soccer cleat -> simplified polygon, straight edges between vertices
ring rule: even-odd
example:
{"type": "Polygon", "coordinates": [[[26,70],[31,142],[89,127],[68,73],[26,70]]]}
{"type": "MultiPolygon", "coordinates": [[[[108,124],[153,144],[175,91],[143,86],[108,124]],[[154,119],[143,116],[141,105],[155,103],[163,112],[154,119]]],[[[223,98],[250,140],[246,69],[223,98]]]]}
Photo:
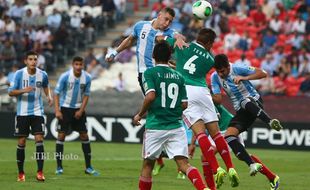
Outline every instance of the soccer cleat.
{"type": "Polygon", "coordinates": [[[21,173],[19,173],[17,180],[19,182],[25,182],[25,175],[22,171],[21,173]]]}
{"type": "Polygon", "coordinates": [[[152,173],[155,177],[157,175],[161,172],[160,171],[164,166],[164,164],[160,165],[156,165],[153,170],[152,173]]]}
{"type": "Polygon", "coordinates": [[[230,168],[228,172],[228,176],[232,187],[237,187],[239,185],[240,181],[239,177],[235,169],[234,168],[230,168]]]}
{"type": "Polygon", "coordinates": [[[63,173],[63,168],[59,167],[57,167],[55,174],[58,175],[64,174],[63,173]]]}
{"type": "Polygon", "coordinates": [[[278,190],[279,188],[280,180],[279,176],[275,175],[277,176],[271,181],[270,182],[270,189],[273,190],[278,190]]]}
{"type": "Polygon", "coordinates": [[[87,174],[95,176],[99,176],[101,174],[95,170],[91,167],[89,167],[85,170],[85,174],[87,174]]]}
{"type": "Polygon", "coordinates": [[[227,174],[225,170],[223,168],[219,167],[217,170],[217,172],[214,177],[215,179],[216,184],[217,188],[221,188],[220,187],[224,182],[224,178],[227,174]]]}
{"type": "Polygon", "coordinates": [[[177,175],[177,179],[185,179],[186,178],[184,173],[180,171],[179,171],[177,175]]]}
{"type": "Polygon", "coordinates": [[[205,188],[202,190],[211,190],[209,188],[205,188]]]}
{"type": "Polygon", "coordinates": [[[44,182],[45,180],[45,179],[44,175],[42,171],[39,171],[38,170],[37,175],[36,177],[37,181],[44,182]]]}
{"type": "Polygon", "coordinates": [[[279,130],[283,129],[282,125],[281,125],[279,120],[275,119],[272,119],[269,124],[271,128],[277,131],[281,131],[279,130]]]}
{"type": "Polygon", "coordinates": [[[250,165],[250,176],[255,176],[257,172],[261,171],[262,167],[263,167],[262,164],[258,163],[254,163],[250,165]]]}

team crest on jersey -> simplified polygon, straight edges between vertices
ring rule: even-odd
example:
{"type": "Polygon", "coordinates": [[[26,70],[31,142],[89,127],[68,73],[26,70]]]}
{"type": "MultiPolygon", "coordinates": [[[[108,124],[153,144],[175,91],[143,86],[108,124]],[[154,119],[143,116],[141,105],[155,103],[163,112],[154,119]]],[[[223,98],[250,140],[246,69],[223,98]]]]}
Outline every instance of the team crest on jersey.
{"type": "Polygon", "coordinates": [[[80,89],[83,90],[85,89],[86,85],[84,84],[80,84],[80,89]]]}
{"type": "Polygon", "coordinates": [[[249,66],[249,70],[254,71],[255,69],[255,67],[249,66]]]}
{"type": "Polygon", "coordinates": [[[43,87],[42,86],[42,82],[41,81],[37,81],[36,83],[36,87],[39,88],[43,87]]]}

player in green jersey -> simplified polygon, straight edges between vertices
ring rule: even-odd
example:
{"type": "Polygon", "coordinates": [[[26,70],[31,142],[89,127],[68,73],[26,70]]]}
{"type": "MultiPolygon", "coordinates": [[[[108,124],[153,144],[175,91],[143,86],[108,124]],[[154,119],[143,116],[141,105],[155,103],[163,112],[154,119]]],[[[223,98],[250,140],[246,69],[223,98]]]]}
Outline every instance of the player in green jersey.
{"type": "Polygon", "coordinates": [[[187,99],[184,81],[184,78],[177,72],[168,66],[168,62],[171,56],[171,50],[166,42],[160,42],[154,46],[153,57],[156,62],[156,66],[145,71],[143,75],[143,83],[146,93],[143,104],[138,114],[134,117],[133,122],[136,125],[140,125],[140,121],[143,115],[147,114],[143,144],[143,157],[144,159],[141,174],[139,181],[139,190],[150,190],[152,186],[152,170],[156,160],[164,149],[170,159],[174,159],[182,172],[186,174],[197,190],[208,190],[205,185],[198,170],[188,163],[188,152],[187,141],[185,131],[182,125],[182,112],[187,106],[187,99]]]}
{"type": "MultiPolygon", "coordinates": [[[[234,168],[226,141],[220,132],[218,125],[218,119],[209,89],[208,89],[205,78],[206,74],[211,70],[214,64],[214,58],[210,51],[216,37],[215,31],[205,28],[200,30],[195,42],[191,42],[188,47],[181,49],[177,47],[174,47],[174,55],[176,62],[176,70],[181,73],[185,80],[187,94],[188,96],[188,108],[183,113],[183,119],[188,128],[191,128],[197,139],[203,154],[210,164],[218,187],[220,187],[223,183],[224,178],[227,174],[225,170],[220,167],[215,157],[213,148],[205,132],[206,128],[215,143],[218,151],[225,163],[228,173],[229,178],[233,187],[239,186],[239,178],[234,168]]],[[[169,38],[167,40],[172,47],[175,43],[175,39],[169,38]]]]}

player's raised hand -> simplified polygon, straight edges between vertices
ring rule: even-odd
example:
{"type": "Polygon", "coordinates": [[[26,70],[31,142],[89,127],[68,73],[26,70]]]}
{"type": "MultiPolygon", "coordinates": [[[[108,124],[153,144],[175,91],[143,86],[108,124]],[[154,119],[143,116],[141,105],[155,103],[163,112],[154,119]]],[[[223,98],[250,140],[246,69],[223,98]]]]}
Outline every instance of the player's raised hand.
{"type": "Polygon", "coordinates": [[[133,120],[133,124],[136,126],[137,126],[141,125],[140,120],[141,120],[141,116],[138,114],[134,116],[133,120]]]}
{"type": "Polygon", "coordinates": [[[112,62],[118,53],[116,50],[114,50],[112,51],[106,55],[105,60],[108,62],[112,62]]]}
{"type": "Polygon", "coordinates": [[[179,47],[177,48],[182,49],[186,47],[189,47],[189,44],[184,41],[184,40],[180,38],[176,40],[174,44],[174,47],[179,47]]]}

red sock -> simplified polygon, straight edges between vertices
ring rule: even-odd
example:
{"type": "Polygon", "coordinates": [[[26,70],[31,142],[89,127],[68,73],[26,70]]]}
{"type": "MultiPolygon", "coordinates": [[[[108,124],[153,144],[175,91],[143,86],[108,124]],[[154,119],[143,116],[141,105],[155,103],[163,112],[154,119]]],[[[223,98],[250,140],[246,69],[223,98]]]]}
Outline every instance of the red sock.
{"type": "Polygon", "coordinates": [[[216,145],[216,147],[219,153],[224,161],[228,172],[229,168],[233,168],[234,167],[232,161],[229,150],[227,143],[224,138],[219,131],[213,138],[212,136],[212,138],[216,145]]]}
{"type": "Polygon", "coordinates": [[[215,189],[215,184],[213,175],[211,167],[205,158],[203,158],[202,163],[203,171],[206,182],[208,186],[211,190],[215,190],[216,188],[215,189]]]}
{"type": "Polygon", "coordinates": [[[206,134],[205,133],[201,133],[197,135],[196,135],[198,142],[200,146],[200,148],[204,157],[206,158],[210,165],[212,169],[213,173],[216,173],[219,166],[218,162],[214,154],[214,150],[206,134]]]}
{"type": "Polygon", "coordinates": [[[164,166],[163,159],[161,156],[156,160],[157,162],[157,164],[162,166],[163,164],[164,166]]]}
{"type": "Polygon", "coordinates": [[[152,180],[151,176],[150,178],[140,176],[139,181],[139,190],[151,190],[152,184],[152,180]]]}
{"type": "Polygon", "coordinates": [[[276,176],[270,169],[265,166],[259,158],[254,155],[251,155],[251,158],[256,162],[262,164],[262,166],[263,166],[261,171],[259,172],[266,176],[269,180],[270,181],[272,181],[276,176]]]}
{"type": "Polygon", "coordinates": [[[197,190],[204,190],[204,188],[206,188],[205,184],[204,184],[201,176],[198,170],[194,167],[191,166],[187,169],[186,174],[190,180],[197,190]]]}

